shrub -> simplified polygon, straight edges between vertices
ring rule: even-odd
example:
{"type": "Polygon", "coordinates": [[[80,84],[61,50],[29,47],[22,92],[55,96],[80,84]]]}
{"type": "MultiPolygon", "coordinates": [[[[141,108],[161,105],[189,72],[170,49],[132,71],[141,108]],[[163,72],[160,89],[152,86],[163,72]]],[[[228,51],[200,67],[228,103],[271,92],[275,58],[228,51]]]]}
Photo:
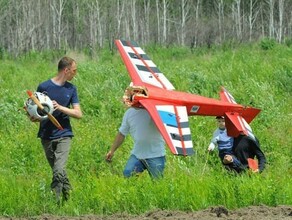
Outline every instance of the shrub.
{"type": "Polygon", "coordinates": [[[265,38],[264,38],[260,41],[260,45],[263,50],[268,50],[273,49],[276,44],[276,43],[275,39],[265,38]]]}
{"type": "Polygon", "coordinates": [[[292,38],[288,38],[290,39],[285,39],[285,44],[289,47],[291,47],[292,45],[292,38]]]}

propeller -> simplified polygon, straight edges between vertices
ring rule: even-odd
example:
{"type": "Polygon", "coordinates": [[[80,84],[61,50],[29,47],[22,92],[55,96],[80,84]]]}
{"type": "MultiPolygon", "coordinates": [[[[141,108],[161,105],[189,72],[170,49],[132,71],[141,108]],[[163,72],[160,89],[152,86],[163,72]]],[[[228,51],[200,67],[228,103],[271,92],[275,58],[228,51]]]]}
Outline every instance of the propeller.
{"type": "Polygon", "coordinates": [[[33,93],[32,91],[27,90],[27,92],[28,96],[32,99],[39,109],[44,113],[48,115],[48,117],[50,120],[58,129],[63,130],[63,128],[57,120],[52,114],[48,112],[40,102],[33,93]]]}

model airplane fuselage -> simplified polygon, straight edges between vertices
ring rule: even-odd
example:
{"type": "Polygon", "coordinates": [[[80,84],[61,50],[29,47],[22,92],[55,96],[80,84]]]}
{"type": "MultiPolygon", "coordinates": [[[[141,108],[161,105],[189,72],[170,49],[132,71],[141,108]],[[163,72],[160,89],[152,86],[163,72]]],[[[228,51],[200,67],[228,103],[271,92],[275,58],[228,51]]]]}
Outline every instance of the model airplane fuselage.
{"type": "Polygon", "coordinates": [[[116,40],[116,44],[130,75],[132,81],[132,85],[126,89],[124,97],[125,103],[129,106],[146,108],[164,138],[172,153],[180,155],[189,155],[193,153],[190,128],[189,130],[188,116],[196,115],[209,116],[225,116],[226,127],[229,135],[235,137],[242,133],[249,135],[253,135],[250,126],[248,125],[261,110],[237,104],[232,96],[226,89],[222,87],[220,93],[220,100],[218,100],[184,92],[175,91],[173,86],[144,52],[134,41],[126,41],[116,40]]]}
{"type": "MultiPolygon", "coordinates": [[[[197,95],[184,92],[166,90],[149,86],[144,88],[147,95],[143,96],[138,96],[134,97],[135,101],[139,101],[143,99],[159,100],[171,103],[175,103],[179,105],[186,106],[188,115],[190,116],[195,115],[214,116],[223,115],[227,112],[237,112],[241,115],[243,115],[246,109],[244,106],[236,104],[223,102],[218,100],[197,95]]],[[[136,87],[131,87],[134,88],[136,87]]]]}

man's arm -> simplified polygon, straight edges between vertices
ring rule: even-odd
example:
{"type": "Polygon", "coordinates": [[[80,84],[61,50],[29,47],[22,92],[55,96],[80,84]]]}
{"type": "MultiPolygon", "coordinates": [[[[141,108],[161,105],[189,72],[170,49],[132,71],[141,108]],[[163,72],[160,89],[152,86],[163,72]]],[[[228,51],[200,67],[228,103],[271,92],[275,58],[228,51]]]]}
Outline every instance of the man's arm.
{"type": "Polygon", "coordinates": [[[73,108],[71,108],[73,109],[69,108],[59,105],[56,101],[52,100],[53,104],[55,110],[58,110],[63,113],[71,117],[78,119],[82,118],[82,113],[81,108],[79,104],[73,104],[73,108]]]}
{"type": "Polygon", "coordinates": [[[208,147],[208,150],[209,152],[214,150],[217,145],[218,139],[219,141],[218,129],[216,129],[213,134],[211,141],[208,147]]]}
{"type": "Polygon", "coordinates": [[[113,143],[109,152],[107,153],[106,158],[107,161],[111,161],[111,160],[114,155],[114,154],[118,147],[120,147],[123,142],[125,138],[125,137],[121,132],[117,132],[119,133],[117,134],[113,143]]]}
{"type": "Polygon", "coordinates": [[[265,169],[266,159],[266,158],[260,147],[260,145],[258,141],[256,141],[255,148],[255,153],[256,157],[258,160],[259,173],[260,172],[261,172],[265,169]]]}
{"type": "Polygon", "coordinates": [[[257,158],[258,162],[258,168],[257,172],[262,172],[264,170],[266,161],[266,158],[260,147],[260,145],[259,140],[255,137],[256,138],[252,138],[248,136],[245,137],[248,142],[250,158],[251,156],[252,160],[254,156],[257,158]]]}

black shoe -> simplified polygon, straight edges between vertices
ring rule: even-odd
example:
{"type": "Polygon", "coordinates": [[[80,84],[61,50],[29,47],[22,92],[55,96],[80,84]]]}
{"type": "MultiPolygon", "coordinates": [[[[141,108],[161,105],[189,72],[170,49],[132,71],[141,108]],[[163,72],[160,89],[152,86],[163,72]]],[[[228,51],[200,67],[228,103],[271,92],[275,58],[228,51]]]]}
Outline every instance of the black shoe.
{"type": "Polygon", "coordinates": [[[62,192],[63,194],[63,198],[66,202],[67,201],[70,199],[70,190],[67,190],[63,188],[62,192]]]}

